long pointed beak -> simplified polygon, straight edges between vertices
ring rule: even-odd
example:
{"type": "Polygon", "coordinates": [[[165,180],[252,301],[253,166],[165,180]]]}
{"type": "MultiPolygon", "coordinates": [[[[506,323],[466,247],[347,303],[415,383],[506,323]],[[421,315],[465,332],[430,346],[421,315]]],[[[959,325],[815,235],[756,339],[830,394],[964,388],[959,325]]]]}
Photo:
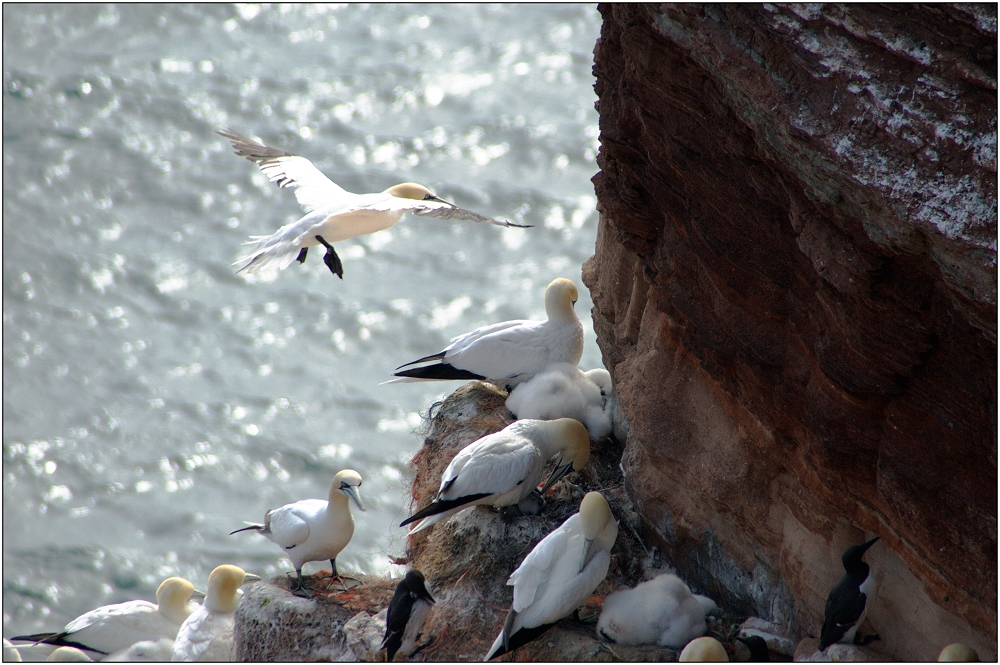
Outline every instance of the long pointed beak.
{"type": "Polygon", "coordinates": [[[197,589],[192,590],[191,598],[198,600],[203,600],[207,595],[206,593],[197,589]]]}
{"type": "Polygon", "coordinates": [[[435,195],[430,198],[430,200],[443,203],[453,208],[457,207],[457,205],[455,204],[440,198],[435,195]]]}
{"type": "Polygon", "coordinates": [[[553,471],[546,482],[541,492],[544,495],[547,490],[566,475],[572,468],[572,462],[568,462],[562,463],[562,459],[560,457],[560,462],[553,471]]]}
{"type": "Polygon", "coordinates": [[[585,539],[582,556],[581,558],[579,571],[582,572],[591,559],[592,549],[593,544],[594,540],[589,539],[585,539]]]}
{"type": "Polygon", "coordinates": [[[261,581],[262,578],[260,576],[250,573],[246,573],[244,579],[243,583],[240,585],[250,582],[257,581],[261,581]]]}
{"type": "Polygon", "coordinates": [[[360,497],[359,491],[356,487],[350,486],[342,489],[354,502],[361,511],[367,511],[360,497]]]}

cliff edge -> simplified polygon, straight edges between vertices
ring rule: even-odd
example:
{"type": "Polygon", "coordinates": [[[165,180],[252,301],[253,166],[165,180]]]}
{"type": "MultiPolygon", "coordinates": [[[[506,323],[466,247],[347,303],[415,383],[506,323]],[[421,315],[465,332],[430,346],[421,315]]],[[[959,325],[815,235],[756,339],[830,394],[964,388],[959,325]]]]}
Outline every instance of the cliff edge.
{"type": "Polygon", "coordinates": [[[986,660],[997,655],[996,132],[996,5],[602,5],[604,23],[595,54],[601,147],[595,184],[601,216],[595,255],[584,268],[598,339],[630,430],[623,463],[627,491],[643,521],[687,580],[730,609],[768,618],[798,637],[819,634],[826,594],[843,573],[839,557],[845,547],[877,534],[882,541],[866,555],[880,583],[865,629],[880,633],[879,651],[906,660],[931,660],[948,642],[966,641],[986,660]]]}

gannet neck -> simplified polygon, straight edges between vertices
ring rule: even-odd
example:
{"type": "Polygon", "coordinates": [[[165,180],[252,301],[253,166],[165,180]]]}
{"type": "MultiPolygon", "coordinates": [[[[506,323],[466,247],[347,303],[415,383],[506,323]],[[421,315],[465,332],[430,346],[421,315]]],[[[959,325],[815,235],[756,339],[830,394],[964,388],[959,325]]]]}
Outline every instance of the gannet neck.
{"type": "Polygon", "coordinates": [[[157,589],[156,596],[159,612],[172,621],[182,623],[190,613],[191,609],[188,604],[194,590],[193,584],[187,580],[177,577],[171,577],[164,580],[157,589]]]}
{"type": "Polygon", "coordinates": [[[246,571],[234,565],[224,564],[215,568],[210,575],[204,607],[213,612],[222,613],[235,613],[237,602],[237,591],[246,577],[246,571]]]}
{"type": "Polygon", "coordinates": [[[416,183],[408,182],[395,185],[384,191],[394,197],[416,200],[439,200],[431,191],[422,185],[416,183]]]}
{"type": "Polygon", "coordinates": [[[561,322],[578,320],[573,307],[578,298],[578,290],[573,282],[564,278],[557,278],[550,283],[546,289],[544,298],[546,311],[549,320],[561,322]]]}

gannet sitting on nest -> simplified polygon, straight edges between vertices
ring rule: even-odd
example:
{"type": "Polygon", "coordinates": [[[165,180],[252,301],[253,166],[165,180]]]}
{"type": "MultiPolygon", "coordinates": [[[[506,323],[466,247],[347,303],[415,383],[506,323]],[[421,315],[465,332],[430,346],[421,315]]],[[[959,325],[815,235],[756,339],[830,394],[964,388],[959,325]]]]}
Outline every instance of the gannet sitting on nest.
{"type": "Polygon", "coordinates": [[[155,640],[162,637],[174,639],[181,625],[193,611],[200,607],[190,599],[197,592],[189,581],[178,577],[169,577],[160,584],[156,593],[157,603],[141,600],[135,600],[99,607],[84,614],[67,624],[61,632],[12,637],[12,641],[28,641],[59,646],[75,647],[91,654],[106,655],[145,640],[155,640]]]}
{"type": "Polygon", "coordinates": [[[439,198],[422,185],[411,183],[398,184],[379,193],[357,194],[348,192],[328,179],[308,159],[269,147],[229,129],[217,132],[230,141],[237,154],[256,164],[268,179],[283,188],[292,188],[306,215],[268,236],[253,236],[248,244],[253,245],[250,251],[235,262],[238,272],[251,273],[270,268],[284,269],[294,261],[304,262],[309,247],[319,244],[326,248],[324,262],[333,274],[343,279],[343,265],[331,243],[386,229],[396,224],[405,212],[410,211],[418,215],[481,222],[502,226],[524,228],[524,225],[492,219],[461,208],[439,198]]]}
{"type": "Polygon", "coordinates": [[[513,587],[513,602],[502,629],[483,661],[514,650],[541,635],[557,622],[570,614],[582,604],[605,578],[610,564],[610,551],[617,537],[618,527],[605,498],[598,492],[590,492],[583,497],[579,513],[574,514],[537,544],[510,576],[507,584],[513,587]]]}
{"type": "Polygon", "coordinates": [[[298,578],[292,592],[297,595],[308,595],[301,570],[305,562],[330,560],[334,579],[341,576],[337,572],[336,557],[350,543],[354,530],[354,521],[348,500],[353,500],[360,510],[366,511],[358,492],[363,480],[358,472],[349,469],[340,471],[335,475],[331,484],[328,501],[313,499],[303,500],[266,512],[264,524],[248,523],[247,527],[235,530],[229,535],[253,529],[281,547],[294,566],[298,578]]]}
{"type": "Polygon", "coordinates": [[[172,647],[172,661],[195,662],[227,662],[232,660],[234,615],[237,604],[239,587],[246,581],[260,580],[258,576],[247,573],[237,566],[225,564],[215,568],[209,576],[208,589],[204,603],[189,616],[181,626],[172,647]]]}
{"type": "Polygon", "coordinates": [[[580,471],[588,463],[590,452],[590,438],[584,426],[576,420],[565,418],[552,421],[522,420],[512,423],[502,430],[479,439],[459,451],[444,472],[437,499],[402,522],[400,526],[420,521],[409,533],[415,533],[446,519],[466,508],[482,504],[500,507],[523,503],[535,491],[549,459],[559,453],[557,465],[543,487],[542,494],[571,470],[580,471]]]}
{"type": "Polygon", "coordinates": [[[547,286],[544,297],[547,321],[514,320],[485,326],[455,338],[444,350],[400,366],[389,383],[423,380],[487,380],[502,386],[513,386],[530,378],[551,363],[563,362],[577,365],[582,357],[583,347],[583,327],[573,308],[579,296],[575,284],[568,279],[557,278],[547,286]]]}
{"type": "Polygon", "coordinates": [[[707,629],[706,614],[717,607],[714,601],[704,596],[692,594],[686,584],[674,574],[664,574],[638,585],[634,588],[618,591],[609,595],[605,600],[598,624],[598,634],[609,642],[626,645],[655,644],[679,649],[695,638],[704,635],[707,629]]]}

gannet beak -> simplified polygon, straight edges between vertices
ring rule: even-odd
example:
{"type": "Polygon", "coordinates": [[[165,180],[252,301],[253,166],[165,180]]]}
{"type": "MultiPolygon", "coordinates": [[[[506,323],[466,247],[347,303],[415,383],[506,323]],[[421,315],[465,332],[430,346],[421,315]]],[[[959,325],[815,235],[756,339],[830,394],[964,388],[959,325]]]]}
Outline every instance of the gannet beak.
{"type": "Polygon", "coordinates": [[[436,195],[432,195],[425,198],[428,200],[432,200],[438,202],[443,203],[451,207],[458,207],[452,203],[442,199],[436,195]]]}
{"type": "Polygon", "coordinates": [[[573,465],[572,461],[563,463],[561,456],[559,462],[546,482],[541,492],[544,495],[547,490],[571,471],[573,465]]]}
{"type": "Polygon", "coordinates": [[[366,509],[361,499],[357,487],[350,486],[342,488],[342,489],[348,496],[357,505],[358,509],[364,512],[366,509]]]}
{"type": "Polygon", "coordinates": [[[246,573],[242,584],[245,584],[249,582],[257,581],[261,581],[262,578],[260,576],[250,573],[246,573]]]}
{"type": "Polygon", "coordinates": [[[206,593],[197,589],[192,590],[191,599],[203,600],[207,595],[206,593]]]}
{"type": "Polygon", "coordinates": [[[585,539],[579,570],[582,572],[591,559],[592,547],[595,540],[589,539],[585,539]]]}

